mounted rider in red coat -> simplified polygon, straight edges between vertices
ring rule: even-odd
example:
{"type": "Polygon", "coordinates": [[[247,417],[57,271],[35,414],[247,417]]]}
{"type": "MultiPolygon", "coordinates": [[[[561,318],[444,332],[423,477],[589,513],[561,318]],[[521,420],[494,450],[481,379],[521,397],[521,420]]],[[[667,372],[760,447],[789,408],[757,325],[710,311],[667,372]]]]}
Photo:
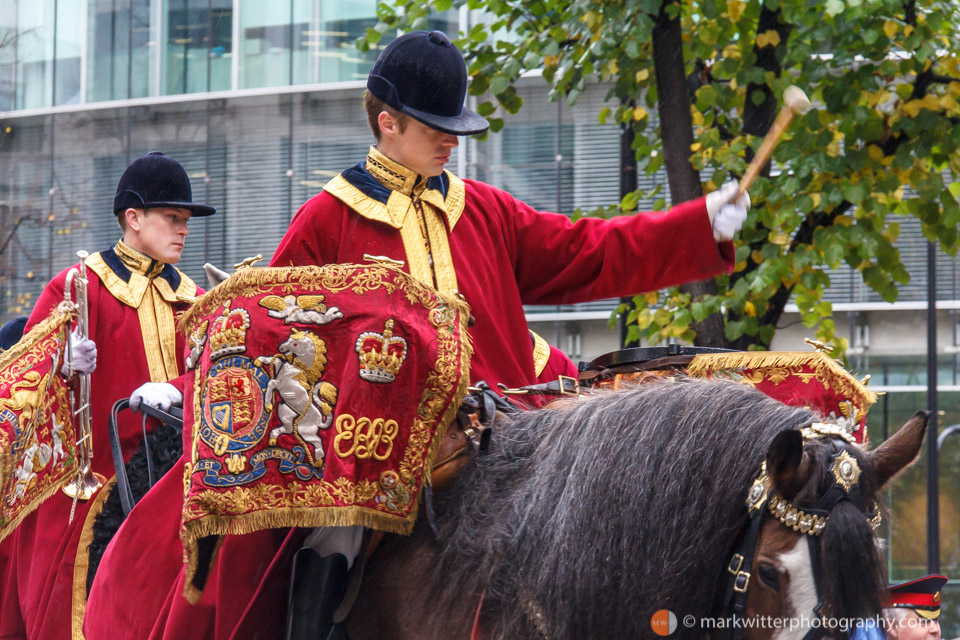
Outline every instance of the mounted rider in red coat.
{"type": "MultiPolygon", "coordinates": [[[[680,203],[667,212],[644,213],[607,220],[587,217],[574,223],[565,215],[537,211],[500,189],[444,171],[460,136],[482,133],[489,127],[484,118],[464,107],[468,78],[463,56],[442,32],[418,32],[403,35],[384,48],[370,73],[364,103],[376,142],[365,159],[337,176],[298,210],[270,265],[278,267],[373,262],[394,264],[443,293],[464,296],[476,321],[469,329],[475,352],[471,365],[471,380],[517,387],[538,382],[534,354],[523,311],[524,304],[567,304],[629,295],[707,278],[732,270],[734,258],[732,239],[746,215],[749,199],[737,200],[735,182],[698,200],[680,203]]],[[[130,637],[159,638],[194,630],[201,638],[275,637],[269,630],[284,608],[276,605],[286,586],[269,583],[285,573],[303,534],[225,536],[199,603],[190,606],[181,595],[185,582],[178,549],[159,544],[148,559],[142,558],[142,538],[158,513],[175,514],[183,492],[178,479],[164,478],[134,510],[105,556],[93,588],[85,629],[92,640],[103,637],[121,617],[127,625],[136,613],[144,619],[130,637]],[[163,595],[151,594],[160,604],[158,611],[128,611],[122,595],[149,582],[149,589],[167,589],[163,595]]],[[[295,558],[287,638],[328,638],[348,570],[361,548],[362,527],[315,528],[295,558]]]]}

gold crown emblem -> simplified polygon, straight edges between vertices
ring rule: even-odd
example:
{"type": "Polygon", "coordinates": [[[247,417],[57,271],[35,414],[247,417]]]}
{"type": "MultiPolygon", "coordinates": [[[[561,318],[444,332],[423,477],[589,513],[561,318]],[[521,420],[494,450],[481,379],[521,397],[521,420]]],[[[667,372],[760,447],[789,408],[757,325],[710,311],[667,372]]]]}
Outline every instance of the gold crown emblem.
{"type": "Polygon", "coordinates": [[[359,356],[360,366],[359,374],[361,378],[370,382],[383,383],[393,382],[405,358],[407,350],[407,344],[405,339],[392,333],[395,325],[393,319],[386,319],[383,333],[371,332],[365,332],[360,334],[357,340],[355,349],[359,356]]]}
{"type": "Polygon", "coordinates": [[[246,331],[250,325],[250,318],[248,312],[242,308],[230,310],[230,301],[225,303],[222,315],[212,322],[209,335],[209,340],[211,352],[210,356],[211,360],[232,354],[245,352],[246,331]]]}

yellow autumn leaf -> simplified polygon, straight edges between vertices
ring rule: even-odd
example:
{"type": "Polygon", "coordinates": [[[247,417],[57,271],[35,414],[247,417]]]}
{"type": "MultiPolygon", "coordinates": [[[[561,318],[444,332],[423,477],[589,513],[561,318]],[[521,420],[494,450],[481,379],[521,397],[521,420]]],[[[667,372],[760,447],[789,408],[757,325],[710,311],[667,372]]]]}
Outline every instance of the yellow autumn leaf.
{"type": "Polygon", "coordinates": [[[636,82],[642,82],[647,80],[649,76],[649,69],[642,69],[635,73],[635,78],[636,82]]]}
{"type": "Polygon", "coordinates": [[[897,22],[893,20],[888,20],[884,23],[883,30],[888,38],[892,38],[897,32],[899,28],[899,26],[897,22]]]}
{"type": "Polygon", "coordinates": [[[657,304],[659,300],[659,296],[658,292],[648,292],[645,296],[646,301],[649,306],[653,306],[657,304]]]}
{"type": "Polygon", "coordinates": [[[882,151],[879,146],[875,145],[868,145],[868,153],[871,159],[875,161],[882,161],[884,155],[882,151]]]}
{"type": "Polygon", "coordinates": [[[763,261],[763,257],[762,253],[758,250],[753,250],[751,253],[751,258],[755,263],[759,264],[763,261]]]}
{"type": "Polygon", "coordinates": [[[835,218],[834,224],[846,227],[850,227],[855,223],[852,217],[848,215],[841,215],[835,218]]]}
{"type": "Polygon", "coordinates": [[[726,4],[727,8],[727,12],[732,21],[737,21],[742,14],[746,6],[746,3],[740,0],[727,0],[726,4]]]}
{"type": "Polygon", "coordinates": [[[744,305],[744,314],[750,317],[756,317],[756,312],[755,305],[750,301],[746,301],[744,305]]]}
{"type": "Polygon", "coordinates": [[[699,142],[697,142],[690,145],[690,149],[692,152],[696,152],[700,150],[702,148],[702,144],[699,142]]]}
{"type": "Polygon", "coordinates": [[[815,209],[819,209],[821,202],[821,197],[819,193],[810,193],[809,195],[813,201],[813,205],[815,209]]]}
{"type": "Polygon", "coordinates": [[[737,59],[741,59],[741,52],[739,46],[735,44],[730,44],[725,47],[722,52],[722,57],[726,58],[737,59]]]}
{"type": "Polygon", "coordinates": [[[633,120],[637,121],[641,120],[647,116],[647,112],[645,108],[641,107],[636,107],[633,111],[633,120]]]}
{"type": "Polygon", "coordinates": [[[939,103],[941,107],[947,110],[957,110],[960,106],[955,98],[951,94],[947,94],[939,98],[939,103]]]}
{"type": "Polygon", "coordinates": [[[780,37],[777,31],[772,29],[758,35],[756,40],[758,48],[763,48],[767,46],[777,47],[780,43],[780,37]]]}

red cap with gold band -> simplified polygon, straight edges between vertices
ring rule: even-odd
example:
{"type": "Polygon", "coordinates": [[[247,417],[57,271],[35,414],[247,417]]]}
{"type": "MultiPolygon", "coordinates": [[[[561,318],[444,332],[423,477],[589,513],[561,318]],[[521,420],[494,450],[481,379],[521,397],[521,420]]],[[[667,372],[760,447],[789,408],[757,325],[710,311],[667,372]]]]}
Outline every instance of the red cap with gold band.
{"type": "Polygon", "coordinates": [[[890,607],[909,608],[915,610],[917,614],[926,619],[935,621],[940,615],[940,592],[949,579],[941,575],[931,575],[889,587],[890,607]]]}
{"type": "Polygon", "coordinates": [[[806,407],[822,415],[826,421],[842,429],[856,442],[865,445],[868,440],[866,424],[866,413],[878,397],[836,361],[820,351],[802,352],[743,352],[698,354],[687,367],[688,375],[695,377],[732,379],[753,386],[767,395],[788,405],[806,407]]]}

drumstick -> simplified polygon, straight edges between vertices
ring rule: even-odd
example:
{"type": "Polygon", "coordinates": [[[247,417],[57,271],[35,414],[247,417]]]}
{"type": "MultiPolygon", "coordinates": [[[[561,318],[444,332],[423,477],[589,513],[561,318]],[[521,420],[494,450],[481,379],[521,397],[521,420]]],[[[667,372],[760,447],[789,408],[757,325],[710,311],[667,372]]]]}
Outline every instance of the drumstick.
{"type": "Polygon", "coordinates": [[[810,101],[801,89],[792,85],[784,91],[783,98],[784,105],[781,109],[775,121],[764,138],[755,156],[747,168],[739,183],[738,197],[747,191],[755,180],[761,170],[769,161],[775,147],[795,114],[804,114],[810,107],[810,101]]]}

